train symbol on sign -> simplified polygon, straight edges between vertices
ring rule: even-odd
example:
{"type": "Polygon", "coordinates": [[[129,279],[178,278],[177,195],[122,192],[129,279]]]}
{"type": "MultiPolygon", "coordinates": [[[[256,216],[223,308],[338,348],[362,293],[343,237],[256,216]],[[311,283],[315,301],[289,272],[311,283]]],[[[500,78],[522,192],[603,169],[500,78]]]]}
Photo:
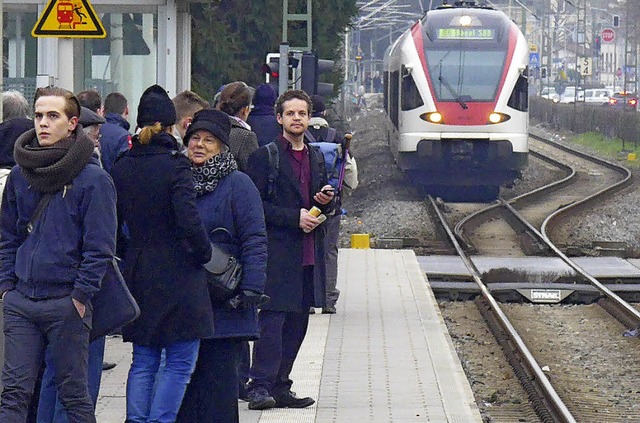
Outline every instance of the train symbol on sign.
{"type": "Polygon", "coordinates": [[[61,1],[57,4],[56,17],[59,24],[59,28],[70,28],[75,29],[77,25],[87,25],[83,18],[87,16],[81,12],[83,6],[78,6],[74,5],[71,1],[61,1]],[[74,22],[74,13],[77,14],[78,19],[74,22]]]}
{"type": "Polygon", "coordinates": [[[602,36],[602,40],[605,42],[611,42],[613,41],[615,37],[615,33],[613,29],[609,28],[604,28],[606,29],[603,29],[601,34],[602,36]]]}

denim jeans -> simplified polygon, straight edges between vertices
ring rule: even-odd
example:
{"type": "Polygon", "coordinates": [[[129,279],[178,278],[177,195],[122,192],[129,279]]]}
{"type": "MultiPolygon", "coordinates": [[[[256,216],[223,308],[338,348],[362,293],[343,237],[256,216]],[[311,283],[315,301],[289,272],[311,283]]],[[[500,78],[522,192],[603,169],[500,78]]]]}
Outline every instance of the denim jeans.
{"type": "Polygon", "coordinates": [[[44,355],[47,342],[51,349],[52,360],[55,364],[58,393],[61,401],[67,411],[70,423],[96,423],[94,408],[87,389],[89,332],[91,327],[92,310],[90,304],[86,308],[85,316],[81,319],[70,297],[33,301],[14,290],[5,294],[3,311],[5,342],[5,361],[2,375],[3,389],[0,410],[0,422],[26,422],[30,402],[44,355]]]}
{"type": "Polygon", "coordinates": [[[180,341],[164,348],[133,345],[133,360],[128,376],[126,393],[127,399],[127,421],[131,423],[171,423],[175,421],[178,412],[188,383],[196,365],[200,340],[180,341]],[[166,359],[165,367],[159,372],[161,357],[164,349],[166,359]]]}
{"type": "MultiPolygon", "coordinates": [[[[38,406],[37,419],[37,423],[69,423],[67,415],[58,398],[55,380],[55,371],[51,352],[49,346],[45,354],[45,369],[42,381],[38,406]]],[[[88,363],[88,383],[89,393],[95,409],[97,402],[100,386],[105,344],[105,337],[100,337],[89,344],[88,363]]]]}

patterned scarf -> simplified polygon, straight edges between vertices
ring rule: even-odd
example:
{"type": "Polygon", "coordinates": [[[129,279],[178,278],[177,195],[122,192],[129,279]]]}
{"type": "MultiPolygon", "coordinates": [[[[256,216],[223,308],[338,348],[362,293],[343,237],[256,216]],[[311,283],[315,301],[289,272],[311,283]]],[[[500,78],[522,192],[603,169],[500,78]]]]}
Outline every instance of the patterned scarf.
{"type": "Polygon", "coordinates": [[[208,192],[213,192],[217,186],[220,180],[238,168],[235,160],[233,156],[230,152],[222,152],[208,159],[202,166],[196,167],[192,167],[193,175],[195,186],[196,195],[201,196],[208,192]]]}

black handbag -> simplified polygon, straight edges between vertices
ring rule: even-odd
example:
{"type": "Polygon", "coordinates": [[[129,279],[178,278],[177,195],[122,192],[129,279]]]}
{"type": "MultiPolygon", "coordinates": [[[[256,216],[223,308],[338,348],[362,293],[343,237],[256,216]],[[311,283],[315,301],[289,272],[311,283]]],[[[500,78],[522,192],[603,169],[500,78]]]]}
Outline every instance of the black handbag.
{"type": "MultiPolygon", "coordinates": [[[[140,314],[139,306],[131,294],[121,273],[118,266],[118,258],[114,257],[109,262],[106,272],[101,282],[101,289],[95,293],[91,301],[93,307],[92,324],[90,335],[90,341],[107,334],[135,320],[140,314]]],[[[36,222],[55,194],[43,194],[27,226],[27,232],[31,233],[36,222]]]]}
{"type": "MultiPolygon", "coordinates": [[[[242,276],[242,268],[238,259],[224,250],[216,244],[212,242],[212,255],[210,261],[204,265],[207,275],[207,283],[211,300],[215,302],[223,302],[232,298],[239,286],[242,276]]],[[[211,235],[218,231],[225,232],[230,238],[231,236],[227,229],[220,227],[211,231],[211,235]]]]}
{"type": "Polygon", "coordinates": [[[106,335],[119,328],[135,320],[140,314],[140,310],[136,301],[130,292],[122,275],[119,269],[117,258],[114,257],[109,263],[104,277],[103,277],[100,290],[92,298],[91,303],[93,307],[92,328],[90,335],[90,341],[106,335]]]}

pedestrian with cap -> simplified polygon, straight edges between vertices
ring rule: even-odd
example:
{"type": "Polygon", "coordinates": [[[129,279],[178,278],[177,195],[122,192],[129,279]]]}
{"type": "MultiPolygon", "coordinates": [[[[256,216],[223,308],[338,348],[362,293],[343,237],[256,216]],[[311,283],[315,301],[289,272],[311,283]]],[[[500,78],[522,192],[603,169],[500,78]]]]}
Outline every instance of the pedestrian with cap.
{"type": "Polygon", "coordinates": [[[212,242],[223,245],[238,258],[242,266],[242,276],[238,290],[240,304],[234,308],[227,302],[212,300],[215,325],[213,337],[201,340],[197,364],[186,392],[177,423],[233,423],[239,421],[238,406],[238,366],[245,341],[258,339],[257,305],[261,299],[266,279],[267,245],[265,221],[260,194],[249,177],[237,169],[237,165],[229,149],[230,119],[225,113],[215,110],[202,110],[196,113],[184,139],[189,159],[191,160],[199,214],[212,242]]]}
{"type": "Polygon", "coordinates": [[[198,213],[191,165],[187,157],[178,152],[178,144],[172,133],[176,118],[176,109],[163,87],[155,85],[146,89],[139,101],[137,121],[140,132],[132,138],[132,146],[111,168],[118,196],[118,223],[121,230],[125,224],[130,235],[124,249],[124,277],[141,310],[140,318],[122,328],[124,342],[133,342],[133,358],[127,381],[127,422],[174,422],[196,362],[200,339],[213,337],[213,312],[207,289],[203,265],[211,258],[211,245],[198,213]],[[165,365],[159,373],[161,358],[164,354],[165,365]]]}

